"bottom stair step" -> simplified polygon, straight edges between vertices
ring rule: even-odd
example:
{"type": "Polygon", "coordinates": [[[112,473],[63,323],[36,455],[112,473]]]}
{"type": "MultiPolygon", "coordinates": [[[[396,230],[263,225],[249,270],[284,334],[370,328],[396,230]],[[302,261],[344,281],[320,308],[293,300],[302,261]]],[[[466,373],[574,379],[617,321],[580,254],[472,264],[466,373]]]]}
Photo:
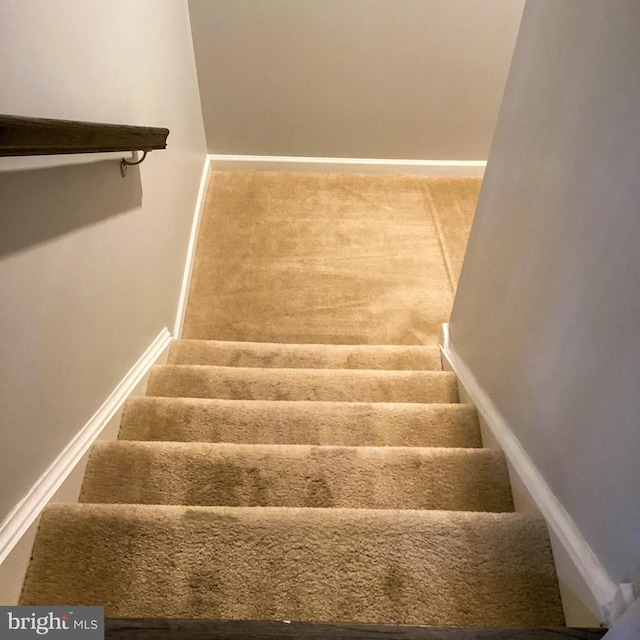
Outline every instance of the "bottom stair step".
{"type": "Polygon", "coordinates": [[[431,511],[205,507],[82,504],[51,506],[43,513],[21,599],[22,605],[104,605],[107,617],[150,617],[359,622],[405,624],[511,626],[558,626],[564,623],[556,577],[545,525],[541,519],[527,515],[431,511]]]}

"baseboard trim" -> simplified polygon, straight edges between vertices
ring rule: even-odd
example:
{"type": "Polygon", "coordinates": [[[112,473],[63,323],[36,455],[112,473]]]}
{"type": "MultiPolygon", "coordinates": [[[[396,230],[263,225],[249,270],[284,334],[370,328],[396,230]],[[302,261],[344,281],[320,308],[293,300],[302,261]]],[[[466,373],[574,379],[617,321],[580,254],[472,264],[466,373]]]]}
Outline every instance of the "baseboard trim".
{"type": "Polygon", "coordinates": [[[211,156],[206,156],[203,166],[198,194],[195,207],[185,264],[173,335],[177,338],[181,336],[192,273],[199,228],[205,201],[211,168],[211,156]]]}
{"type": "Polygon", "coordinates": [[[448,324],[444,324],[441,344],[442,355],[458,378],[503,451],[508,461],[520,478],[547,524],[556,536],[591,593],[599,609],[598,613],[601,620],[610,625],[621,616],[627,606],[624,596],[626,585],[616,585],[612,580],[572,518],[556,497],[540,472],[513,432],[506,420],[466,363],[457,353],[450,337],[448,324]]]}
{"type": "Polygon", "coordinates": [[[313,172],[353,174],[443,176],[462,177],[483,177],[487,162],[483,160],[465,161],[352,158],[306,157],[235,155],[213,154],[209,155],[211,170],[285,171],[298,172],[313,172]]]}
{"type": "Polygon", "coordinates": [[[127,398],[167,347],[173,337],[165,327],[158,335],[144,353],[123,378],[99,409],[81,429],[0,525],[0,565],[6,559],[24,534],[31,526],[52,497],[61,486],[111,419],[122,406],[127,398]]]}

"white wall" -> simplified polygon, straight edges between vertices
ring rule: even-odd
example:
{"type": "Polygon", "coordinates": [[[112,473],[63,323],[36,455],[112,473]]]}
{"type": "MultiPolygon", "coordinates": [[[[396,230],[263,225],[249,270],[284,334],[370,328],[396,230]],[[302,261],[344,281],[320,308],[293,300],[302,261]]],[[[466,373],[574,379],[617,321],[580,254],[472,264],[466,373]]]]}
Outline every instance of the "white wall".
{"type": "Polygon", "coordinates": [[[0,174],[0,519],[6,515],[98,408],[163,327],[173,327],[192,218],[206,150],[186,0],[109,0],[0,0],[0,112],[7,114],[169,127],[168,150],[152,152],[144,163],[122,180],[117,160],[94,161],[95,157],[55,158],[56,167],[39,160],[3,159],[0,174]]]}
{"type": "Polygon", "coordinates": [[[522,11],[522,0],[259,0],[189,0],[209,153],[226,154],[461,160],[486,160],[522,11]]]}
{"type": "Polygon", "coordinates": [[[640,4],[635,0],[561,0],[527,2],[451,320],[451,338],[455,349],[491,397],[563,506],[569,513],[615,583],[640,581],[640,239],[640,4]]]}

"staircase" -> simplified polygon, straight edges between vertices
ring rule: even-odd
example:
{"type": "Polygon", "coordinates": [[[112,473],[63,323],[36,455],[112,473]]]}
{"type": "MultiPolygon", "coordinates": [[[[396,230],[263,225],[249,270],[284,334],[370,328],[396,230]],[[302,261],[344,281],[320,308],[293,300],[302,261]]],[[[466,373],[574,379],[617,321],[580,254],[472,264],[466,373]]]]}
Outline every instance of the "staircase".
{"type": "MultiPolygon", "coordinates": [[[[42,516],[21,604],[101,604],[110,618],[193,618],[402,624],[406,625],[561,626],[564,620],[545,522],[536,517],[515,513],[503,455],[482,448],[475,409],[458,403],[455,375],[441,369],[438,347],[433,344],[438,316],[431,301],[373,290],[374,295],[401,305],[393,321],[361,298],[366,287],[353,293],[361,305],[326,303],[336,291],[292,286],[291,255],[308,260],[294,234],[282,234],[284,247],[262,247],[259,260],[251,253],[263,240],[240,244],[245,265],[206,245],[208,219],[205,214],[185,332],[187,338],[172,342],[168,364],[153,367],[145,397],[128,400],[118,441],[95,443],[89,458],[79,505],[51,505],[42,516]],[[281,297],[241,280],[278,274],[281,297]],[[219,298],[197,294],[209,276],[216,281],[219,298]],[[225,264],[235,264],[232,288],[218,279],[225,264]],[[436,317],[425,324],[421,304],[436,317]],[[371,344],[382,335],[396,344],[371,344]],[[300,333],[306,314],[310,333],[300,333]],[[282,253],[287,251],[288,271],[283,270],[282,253]]],[[[262,199],[282,178],[224,174],[212,184],[207,209],[212,219],[230,212],[219,200],[233,198],[236,208],[273,212],[262,199]]],[[[420,235],[425,205],[434,208],[434,198],[407,197],[424,208],[388,211],[389,179],[383,179],[381,196],[364,198],[375,215],[378,206],[391,222],[393,251],[397,251],[403,220],[410,235],[420,235]]],[[[441,242],[439,280],[426,270],[422,287],[450,301],[457,265],[441,244],[453,236],[436,223],[430,227],[441,242]]],[[[333,245],[332,261],[341,263],[335,245],[357,260],[378,261],[385,244],[377,233],[363,237],[360,230],[333,245]],[[378,254],[372,257],[365,243],[375,244],[378,254]]],[[[280,199],[309,208],[309,177],[303,177],[303,189],[280,189],[280,199]]],[[[360,203],[376,180],[347,185],[336,177],[333,183],[360,203]]],[[[411,183],[402,182],[405,201],[410,187],[424,195],[424,181],[411,183]]],[[[397,268],[416,257],[390,256],[397,268]]],[[[354,275],[339,293],[348,298],[354,275]]],[[[315,287],[323,267],[313,263],[315,287]]],[[[380,278],[385,268],[379,269],[362,277],[380,278]]],[[[227,226],[243,227],[235,217],[227,226]]]]}

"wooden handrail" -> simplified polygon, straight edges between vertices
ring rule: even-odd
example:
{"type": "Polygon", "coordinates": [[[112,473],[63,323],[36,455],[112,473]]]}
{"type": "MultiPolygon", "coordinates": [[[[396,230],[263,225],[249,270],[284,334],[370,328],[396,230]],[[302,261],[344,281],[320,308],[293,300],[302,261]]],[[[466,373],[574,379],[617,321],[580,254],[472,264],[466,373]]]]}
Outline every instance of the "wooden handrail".
{"type": "Polygon", "coordinates": [[[0,115],[0,156],[22,156],[136,151],[148,151],[166,148],[166,140],[170,130],[164,128],[122,125],[37,118],[8,115],[0,115]]]}

